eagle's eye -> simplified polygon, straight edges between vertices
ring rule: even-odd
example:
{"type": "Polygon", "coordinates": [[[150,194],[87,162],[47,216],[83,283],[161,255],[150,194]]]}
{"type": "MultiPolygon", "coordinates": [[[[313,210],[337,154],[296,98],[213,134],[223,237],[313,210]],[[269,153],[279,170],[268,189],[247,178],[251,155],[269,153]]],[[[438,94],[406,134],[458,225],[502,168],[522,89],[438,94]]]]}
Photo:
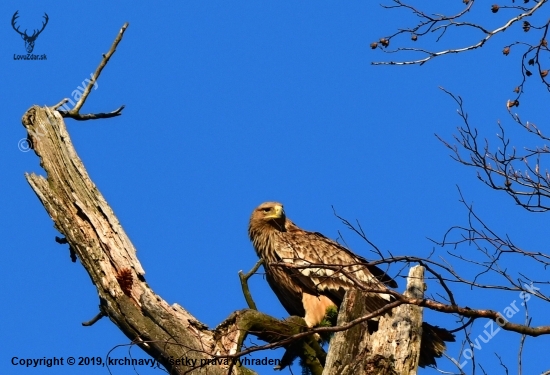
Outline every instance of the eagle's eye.
{"type": "Polygon", "coordinates": [[[269,208],[265,207],[267,208],[262,208],[262,211],[266,212],[266,213],[270,211],[270,208],[269,208]]]}

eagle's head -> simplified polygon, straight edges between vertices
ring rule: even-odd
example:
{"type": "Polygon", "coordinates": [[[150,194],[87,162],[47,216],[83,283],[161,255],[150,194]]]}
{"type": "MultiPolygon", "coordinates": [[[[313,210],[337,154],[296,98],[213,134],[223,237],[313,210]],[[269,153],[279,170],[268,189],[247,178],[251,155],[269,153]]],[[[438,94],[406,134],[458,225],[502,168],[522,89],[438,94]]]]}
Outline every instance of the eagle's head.
{"type": "Polygon", "coordinates": [[[276,202],[265,202],[254,209],[251,216],[249,226],[249,232],[252,230],[257,230],[274,229],[280,231],[285,231],[285,224],[286,218],[282,203],[276,202]]]}

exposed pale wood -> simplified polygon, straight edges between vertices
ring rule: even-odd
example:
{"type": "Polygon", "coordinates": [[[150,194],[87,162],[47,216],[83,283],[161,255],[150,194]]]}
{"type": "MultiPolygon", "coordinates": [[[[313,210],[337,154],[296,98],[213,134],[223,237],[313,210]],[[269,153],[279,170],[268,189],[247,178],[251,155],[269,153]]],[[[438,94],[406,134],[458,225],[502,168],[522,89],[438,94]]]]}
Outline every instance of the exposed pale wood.
{"type": "MultiPolygon", "coordinates": [[[[416,375],[418,366],[422,329],[422,307],[411,305],[400,305],[392,310],[392,313],[379,317],[378,329],[369,335],[368,324],[374,323],[364,323],[357,325],[346,331],[336,333],[332,339],[330,349],[323,374],[328,375],[336,374],[341,375],[416,375]]],[[[364,294],[357,290],[351,290],[347,292],[341,307],[337,324],[341,325],[354,319],[367,314],[364,294]]],[[[423,272],[424,268],[420,266],[416,266],[410,269],[405,295],[409,297],[422,298],[424,290],[423,272]]]]}
{"type": "MultiPolygon", "coordinates": [[[[416,375],[419,362],[422,331],[422,317],[423,308],[415,305],[402,304],[393,310],[391,315],[387,314],[380,318],[379,330],[375,333],[373,341],[373,353],[380,354],[388,358],[393,357],[395,371],[400,374],[416,375]]],[[[405,297],[418,298],[423,298],[425,288],[424,279],[424,267],[420,266],[414,266],[409,271],[407,282],[407,287],[404,293],[405,297]]]]}

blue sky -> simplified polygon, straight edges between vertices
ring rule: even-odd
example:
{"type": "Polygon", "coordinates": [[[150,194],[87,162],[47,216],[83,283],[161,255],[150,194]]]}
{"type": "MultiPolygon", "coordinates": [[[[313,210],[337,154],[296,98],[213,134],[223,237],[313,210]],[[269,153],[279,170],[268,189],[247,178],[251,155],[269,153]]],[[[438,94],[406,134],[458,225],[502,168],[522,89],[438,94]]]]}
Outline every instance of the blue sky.
{"type": "MultiPolygon", "coordinates": [[[[105,356],[109,349],[129,342],[107,318],[86,329],[80,324],[96,315],[99,298],[82,265],[70,263],[68,248],[57,244],[52,222],[24,178],[24,172],[43,173],[33,152],[20,152],[17,142],[27,136],[19,120],[30,105],[52,105],[69,96],[93,72],[124,22],[131,23],[118,49],[81,112],[107,112],[125,103],[123,115],[113,119],[83,122],[66,121],[72,140],[90,175],[116,213],[137,250],[150,287],[170,303],[179,303],[212,329],[234,310],[246,307],[236,272],[251,269],[257,259],[246,233],[250,211],[261,202],[275,200],[284,203],[287,215],[300,226],[337,239],[340,230],[353,251],[371,259],[370,248],[333,217],[332,206],[345,218],[359,220],[372,241],[395,254],[427,256],[434,246],[426,237],[440,239],[449,226],[466,223],[466,212],[458,202],[457,185],[488,223],[528,249],[546,251],[540,235],[546,229],[544,216],[525,213],[507,197],[484,188],[472,171],[452,161],[434,133],[448,140],[460,124],[455,104],[438,86],[463,96],[470,118],[483,134],[494,138],[499,119],[516,138],[519,148],[534,139],[523,137],[509,120],[505,105],[519,79],[519,61],[500,52],[507,39],[500,37],[478,51],[437,59],[421,67],[375,67],[370,62],[389,57],[369,48],[369,43],[415,20],[404,12],[389,12],[367,2],[173,2],[160,4],[128,2],[7,1],[0,4],[2,126],[0,140],[0,227],[2,258],[0,264],[3,331],[7,344],[0,358],[0,373],[74,373],[70,367],[28,370],[10,365],[11,358],[105,356]],[[25,53],[24,44],[9,23],[18,9],[21,29],[38,27],[45,11],[50,21],[36,42],[34,54],[47,54],[46,61],[15,61],[12,55],[25,53]]],[[[474,354],[491,373],[502,370],[493,352],[499,352],[515,370],[519,335],[502,332],[474,354]]],[[[457,298],[460,305],[501,310],[518,296],[458,289],[457,298]]],[[[520,106],[522,117],[541,126],[548,115],[547,97],[538,85],[531,84],[520,106]]],[[[252,292],[261,311],[283,318],[287,315],[261,276],[251,279],[252,292]]],[[[524,373],[538,373],[549,368],[531,352],[550,343],[548,338],[527,339],[524,355],[524,373]]],[[[453,319],[428,313],[429,320],[453,328],[457,326],[453,319]]],[[[468,42],[449,35],[442,45],[464,45],[468,42]]],[[[133,374],[132,367],[117,367],[112,374],[133,374]]],[[[533,326],[548,323],[534,310],[533,326]]],[[[461,346],[451,344],[448,354],[457,358],[461,346]]],[[[82,367],[78,372],[98,374],[98,368],[82,367]]],[[[257,367],[259,374],[273,374],[270,367],[257,367]]],[[[128,354],[127,347],[114,351],[120,358],[128,354]]],[[[270,358],[280,358],[281,351],[264,353],[270,358]]],[[[474,336],[483,331],[482,322],[474,327],[474,336]]],[[[159,371],[140,368],[139,374],[151,374],[159,371]]],[[[143,356],[138,347],[131,354],[143,356]]],[[[544,280],[544,272],[533,275],[544,280]]],[[[467,274],[470,269],[455,265],[467,274]]],[[[452,369],[444,360],[441,367],[452,369]]]]}

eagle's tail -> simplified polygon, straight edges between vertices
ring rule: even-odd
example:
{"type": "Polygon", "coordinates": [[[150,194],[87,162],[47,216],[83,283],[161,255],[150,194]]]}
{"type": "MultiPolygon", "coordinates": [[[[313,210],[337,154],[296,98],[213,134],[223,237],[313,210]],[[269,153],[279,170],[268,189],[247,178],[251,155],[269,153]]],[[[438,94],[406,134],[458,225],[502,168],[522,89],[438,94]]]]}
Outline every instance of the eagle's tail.
{"type": "Polygon", "coordinates": [[[423,368],[432,365],[436,365],[436,359],[441,357],[446,348],[445,342],[455,342],[455,337],[452,333],[445,329],[437,326],[433,326],[423,321],[422,326],[422,332],[420,353],[419,366],[423,368]]]}
{"type": "Polygon", "coordinates": [[[367,313],[371,313],[386,306],[388,303],[393,301],[394,299],[388,295],[382,295],[378,293],[366,293],[365,304],[365,310],[367,313]],[[384,297],[389,296],[386,298],[384,297]]]}

